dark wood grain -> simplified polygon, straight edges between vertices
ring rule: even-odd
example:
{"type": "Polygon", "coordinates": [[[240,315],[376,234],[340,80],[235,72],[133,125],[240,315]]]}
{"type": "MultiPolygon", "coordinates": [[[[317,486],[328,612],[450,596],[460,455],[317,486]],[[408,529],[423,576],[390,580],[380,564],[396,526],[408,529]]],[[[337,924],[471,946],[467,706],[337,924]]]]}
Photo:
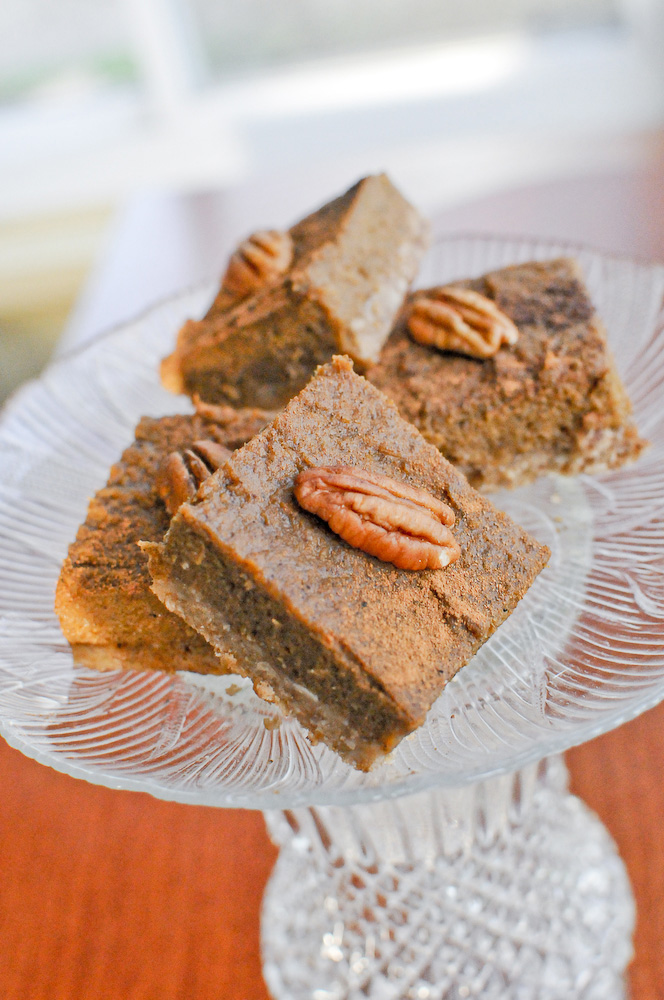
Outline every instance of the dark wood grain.
{"type": "Polygon", "coordinates": [[[664,819],[664,703],[622,727],[568,753],[567,761],[571,777],[571,788],[596,812],[613,837],[626,864],[636,899],[637,923],[635,938],[635,958],[631,967],[632,1000],[662,1000],[664,994],[664,819]]]}
{"type": "Polygon", "coordinates": [[[252,1000],[266,999],[259,958],[259,910],[263,889],[276,856],[260,813],[187,806],[160,801],[144,794],[111,790],[68,777],[29,760],[0,740],[0,852],[2,876],[0,886],[0,997],[4,1000],[252,1000]]]}

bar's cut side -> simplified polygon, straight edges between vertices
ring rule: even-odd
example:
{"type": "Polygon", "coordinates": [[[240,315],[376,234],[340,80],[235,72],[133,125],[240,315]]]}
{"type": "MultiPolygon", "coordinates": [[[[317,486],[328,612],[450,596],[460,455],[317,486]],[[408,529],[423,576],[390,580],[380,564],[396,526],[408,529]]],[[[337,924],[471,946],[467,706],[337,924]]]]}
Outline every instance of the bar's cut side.
{"type": "Polygon", "coordinates": [[[337,358],[321,368],[304,390],[255,438],[236,452],[203,486],[195,503],[181,506],[162,544],[147,545],[154,590],[167,607],[179,614],[220,652],[234,655],[239,672],[252,678],[259,694],[282,704],[308,729],[314,740],[321,739],[359,769],[366,769],[422,722],[435,697],[513,609],[548,559],[549,551],[476,492],[456,470],[403,419],[387,398],[354,372],[348,358],[337,358]],[[314,515],[301,510],[293,496],[294,477],[308,467],[351,466],[424,489],[451,506],[457,518],[453,531],[462,553],[457,562],[443,570],[404,571],[348,545],[314,515]]]}
{"type": "Polygon", "coordinates": [[[587,292],[579,266],[574,260],[563,258],[548,262],[524,264],[498,270],[476,280],[453,283],[457,286],[474,289],[491,299],[517,326],[520,334],[515,345],[501,347],[492,359],[479,360],[415,343],[407,331],[407,310],[383,349],[380,361],[366,376],[396,403],[401,413],[480,489],[520,485],[550,471],[568,474],[605,471],[637,458],[644,446],[631,415],[631,406],[607,344],[606,333],[587,292]]]}
{"type": "Polygon", "coordinates": [[[175,352],[162,362],[162,379],[167,388],[213,402],[273,409],[281,407],[306,384],[318,364],[329,360],[334,353],[344,352],[362,366],[377,361],[428,243],[428,225],[383,174],[365,178],[344,194],[291,228],[292,262],[284,275],[254,293],[236,300],[223,287],[204,320],[187,322],[179,333],[175,352]]]}
{"type": "Polygon", "coordinates": [[[106,486],[96,493],[62,567],[56,593],[56,611],[77,663],[100,670],[137,668],[221,673],[233,667],[231,658],[220,659],[203,638],[180,618],[167,610],[151,591],[146,556],[140,551],[138,540],[161,540],[171,519],[159,495],[155,479],[161,463],[169,453],[189,448],[199,439],[210,439],[233,451],[261,429],[271,416],[260,411],[239,411],[207,407],[207,414],[167,416],[159,419],[143,418],[137,426],[135,440],[112,468],[106,486]]]}

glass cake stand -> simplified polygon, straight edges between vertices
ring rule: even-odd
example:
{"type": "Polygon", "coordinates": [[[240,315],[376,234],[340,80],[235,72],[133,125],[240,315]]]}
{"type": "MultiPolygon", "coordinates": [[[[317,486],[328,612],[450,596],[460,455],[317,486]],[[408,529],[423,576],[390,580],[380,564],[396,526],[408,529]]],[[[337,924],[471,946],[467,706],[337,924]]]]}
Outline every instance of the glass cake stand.
{"type": "Polygon", "coordinates": [[[246,680],[133,672],[98,673],[75,667],[53,611],[53,593],[61,562],[94,493],[132,435],[139,416],[185,411],[190,404],[161,390],[156,369],[184,318],[201,313],[215,290],[205,286],[180,295],[59,362],[10,401],[0,427],[0,732],[11,745],[47,765],[96,783],[190,803],[262,809],[281,852],[264,901],[262,933],[265,979],[276,1000],[499,998],[503,1000],[610,1000],[624,996],[623,972],[631,953],[633,906],[625,871],[606,832],[582,803],[567,792],[561,752],[622,723],[664,699],[664,270],[580,249],[540,242],[482,238],[448,238],[437,244],[424,265],[421,284],[452,280],[516,262],[573,252],[580,260],[632,399],[640,430],[653,444],[635,467],[597,477],[545,478],[529,487],[495,495],[494,500],[552,549],[552,560],[511,616],[443,692],[422,726],[367,775],[354,771],[323,745],[311,746],[297,723],[256,698],[246,680]]]}

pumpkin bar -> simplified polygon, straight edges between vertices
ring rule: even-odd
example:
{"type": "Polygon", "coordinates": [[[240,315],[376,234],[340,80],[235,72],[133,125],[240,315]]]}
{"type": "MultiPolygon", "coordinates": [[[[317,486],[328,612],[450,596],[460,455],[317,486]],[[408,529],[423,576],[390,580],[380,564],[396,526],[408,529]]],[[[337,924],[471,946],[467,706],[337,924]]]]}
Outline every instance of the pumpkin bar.
{"type": "Polygon", "coordinates": [[[258,233],[243,244],[233,257],[217,297],[203,321],[188,321],[180,331],[175,352],[163,361],[161,371],[163,384],[172,391],[196,394],[205,401],[241,406],[281,407],[306,384],[318,365],[340,352],[350,355],[360,367],[376,361],[415,276],[427,244],[428,225],[384,175],[366,177],[341,196],[284,232],[258,233]]]}
{"type": "Polygon", "coordinates": [[[111,470],[106,486],[96,493],[61,570],[56,595],[56,609],[77,663],[101,670],[121,668],[184,669],[205,673],[222,673],[230,664],[219,659],[209,645],[177,616],[167,611],[152,593],[146,558],[138,546],[139,539],[161,540],[170,522],[167,490],[159,471],[169,471],[167,457],[185,452],[197,442],[206,442],[204,452],[216,447],[217,453],[228,454],[260,430],[270,417],[261,411],[234,411],[229,408],[203,407],[197,414],[142,419],[136,428],[135,439],[111,470]]]}
{"type": "Polygon", "coordinates": [[[163,542],[147,545],[154,591],[169,609],[178,613],[222,654],[233,654],[239,672],[251,678],[258,693],[296,716],[315,741],[322,740],[362,771],[424,721],[427,710],[446,684],[509,615],[547,561],[550,552],[479,494],[397,411],[384,395],[354,372],[349,358],[336,358],[318,370],[314,378],[264,430],[236,452],[203,485],[194,504],[184,504],[173,519],[163,542]],[[445,569],[404,569],[368,554],[335,534],[324,520],[302,508],[294,496],[294,482],[309,469],[340,466],[362,470],[364,482],[381,482],[387,476],[407,498],[413,488],[427,491],[438,506],[450,506],[455,522],[452,531],[461,554],[445,569]]]}
{"type": "Polygon", "coordinates": [[[436,290],[414,292],[377,363],[366,376],[396,403],[401,413],[479,488],[513,487],[549,472],[570,474],[602,472],[637,458],[644,446],[632,419],[631,406],[607,344],[606,333],[587,292],[579,266],[574,260],[564,258],[542,263],[528,263],[497,270],[475,280],[455,282],[453,287],[471,289],[488,298],[518,327],[516,342],[503,344],[494,356],[480,359],[415,342],[407,326],[413,303],[436,290]]]}

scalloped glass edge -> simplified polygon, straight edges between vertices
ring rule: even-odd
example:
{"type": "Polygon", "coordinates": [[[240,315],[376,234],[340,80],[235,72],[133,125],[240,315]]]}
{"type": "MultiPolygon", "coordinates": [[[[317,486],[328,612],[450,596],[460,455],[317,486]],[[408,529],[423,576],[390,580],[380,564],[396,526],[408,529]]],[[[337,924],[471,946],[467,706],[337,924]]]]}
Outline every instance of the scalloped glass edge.
{"type": "MultiPolygon", "coordinates": [[[[323,746],[312,748],[295,722],[285,718],[276,729],[266,728],[276,713],[241,685],[240,699],[226,695],[227,679],[140,674],[100,675],[73,669],[64,639],[53,644],[45,605],[20,619],[17,650],[42,629],[60,668],[45,672],[59,698],[72,698],[73,679],[85,680],[84,706],[103,705],[111,683],[110,703],[126,700],[125,715],[101,719],[112,725],[98,733],[89,716],[78,729],[75,715],[68,728],[47,721],[57,709],[39,707],[27,686],[19,684],[33,708],[19,719],[0,665],[0,732],[11,746],[53,768],[110,787],[140,790],[181,802],[262,808],[365,801],[418,791],[436,784],[456,786],[503,773],[584,742],[638,715],[664,698],[664,526],[664,476],[662,415],[657,413],[657,391],[664,383],[664,270],[573,246],[493,237],[450,237],[439,241],[423,267],[420,284],[463,277],[510,263],[571,253],[580,260],[635,406],[637,423],[654,444],[637,466],[598,477],[544,478],[532,487],[492,497],[553,548],[555,575],[546,570],[512,616],[445,690],[424,726],[368,775],[359,775],[323,746]],[[131,773],[133,736],[120,725],[142,708],[158,728],[149,753],[165,756],[163,772],[131,773]],[[226,754],[201,773],[196,753],[197,726],[218,735],[228,717],[226,754]],[[120,731],[131,752],[126,760],[109,761],[107,748],[120,731]],[[620,637],[603,659],[596,651],[610,633],[620,637]],[[618,610],[598,605],[603,589],[618,610]],[[76,759],[81,742],[90,756],[76,759]],[[601,581],[592,576],[599,558],[601,581]],[[631,666],[619,660],[628,649],[631,666]]],[[[188,400],[166,394],[157,383],[155,360],[166,352],[182,319],[200,313],[215,290],[208,284],[163,302],[133,322],[101,336],[81,351],[72,352],[10,400],[0,426],[1,533],[12,539],[12,500],[31,500],[22,524],[27,577],[37,574],[35,547],[52,527],[52,500],[35,502],[35,490],[43,489],[43,464],[65,440],[66,481],[52,476],[48,484],[68,501],[64,524],[59,507],[60,548],[49,558],[54,581],[67,544],[84,514],[89,493],[103,484],[108,467],[132,438],[136,406],[151,415],[190,410],[188,400]],[[61,384],[82,367],[87,379],[69,394],[61,384]],[[36,397],[48,396],[49,434],[36,397]],[[90,413],[105,425],[102,434],[85,423],[90,413]],[[29,448],[17,447],[18,427],[28,434],[29,448]],[[83,447],[82,469],[74,459],[83,447]]],[[[8,551],[0,565],[0,591],[7,599],[7,569],[16,552],[8,551]]],[[[7,654],[7,635],[0,635],[0,657],[7,654]]]]}

